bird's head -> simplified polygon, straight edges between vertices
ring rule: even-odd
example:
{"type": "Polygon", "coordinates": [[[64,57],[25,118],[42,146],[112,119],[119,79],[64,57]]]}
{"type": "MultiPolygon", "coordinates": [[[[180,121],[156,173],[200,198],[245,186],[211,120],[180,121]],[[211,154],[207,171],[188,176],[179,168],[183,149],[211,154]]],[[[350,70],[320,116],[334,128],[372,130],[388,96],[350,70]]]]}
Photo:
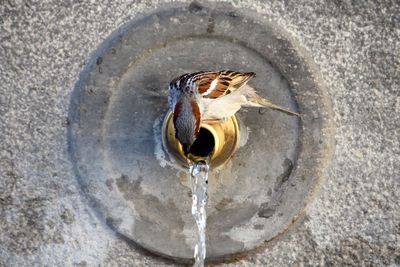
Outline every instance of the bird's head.
{"type": "Polygon", "coordinates": [[[184,99],[182,99],[176,103],[173,114],[173,121],[175,129],[175,136],[181,144],[186,157],[189,152],[190,148],[198,136],[200,125],[201,116],[199,107],[196,101],[184,99]]]}

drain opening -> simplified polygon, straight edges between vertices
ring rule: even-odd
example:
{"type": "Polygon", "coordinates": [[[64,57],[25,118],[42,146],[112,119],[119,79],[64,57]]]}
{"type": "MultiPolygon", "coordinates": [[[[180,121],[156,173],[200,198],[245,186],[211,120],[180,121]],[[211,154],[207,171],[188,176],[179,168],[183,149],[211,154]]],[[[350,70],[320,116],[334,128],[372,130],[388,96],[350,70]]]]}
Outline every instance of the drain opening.
{"type": "Polygon", "coordinates": [[[207,158],[214,151],[215,145],[215,140],[213,134],[207,129],[203,127],[201,127],[197,138],[190,148],[189,153],[190,154],[191,154],[195,157],[207,158]]]}

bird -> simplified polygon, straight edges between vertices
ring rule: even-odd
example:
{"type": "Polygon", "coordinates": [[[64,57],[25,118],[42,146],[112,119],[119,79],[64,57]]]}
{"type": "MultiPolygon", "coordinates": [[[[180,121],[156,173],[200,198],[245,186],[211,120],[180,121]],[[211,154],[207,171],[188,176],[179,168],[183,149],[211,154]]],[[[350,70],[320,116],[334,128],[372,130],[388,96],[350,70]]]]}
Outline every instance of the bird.
{"type": "Polygon", "coordinates": [[[246,84],[257,75],[253,72],[240,72],[229,70],[223,70],[221,71],[201,71],[184,74],[175,78],[169,83],[168,96],[169,109],[173,112],[173,123],[175,130],[175,135],[182,146],[184,154],[188,154],[192,145],[198,137],[201,122],[212,124],[225,121],[236,113],[242,107],[256,107],[269,108],[280,111],[293,116],[300,116],[300,114],[289,110],[272,103],[271,101],[258,95],[253,87],[246,84]]]}

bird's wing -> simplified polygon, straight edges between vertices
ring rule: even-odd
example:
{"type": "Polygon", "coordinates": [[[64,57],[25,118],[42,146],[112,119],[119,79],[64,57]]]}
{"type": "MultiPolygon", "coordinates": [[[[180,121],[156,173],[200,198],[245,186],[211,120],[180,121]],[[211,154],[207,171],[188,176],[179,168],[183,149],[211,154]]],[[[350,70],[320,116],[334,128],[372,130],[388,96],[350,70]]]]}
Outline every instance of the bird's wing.
{"type": "Polygon", "coordinates": [[[205,72],[197,74],[197,79],[194,80],[197,85],[199,94],[206,98],[218,98],[234,91],[246,84],[249,80],[255,76],[255,73],[251,72],[245,73],[238,72],[226,70],[225,71],[215,72],[205,72]]]}

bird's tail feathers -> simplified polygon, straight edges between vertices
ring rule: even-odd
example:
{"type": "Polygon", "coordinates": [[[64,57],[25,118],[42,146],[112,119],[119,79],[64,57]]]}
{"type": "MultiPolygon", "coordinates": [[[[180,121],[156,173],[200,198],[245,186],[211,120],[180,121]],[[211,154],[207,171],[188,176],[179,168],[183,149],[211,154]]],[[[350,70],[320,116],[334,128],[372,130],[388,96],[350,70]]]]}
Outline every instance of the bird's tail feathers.
{"type": "Polygon", "coordinates": [[[249,106],[253,106],[269,108],[275,110],[280,111],[292,116],[296,116],[300,117],[300,114],[289,110],[273,103],[266,99],[260,96],[256,93],[255,89],[247,85],[246,84],[243,88],[242,94],[243,93],[247,96],[248,100],[248,104],[249,106]]]}

